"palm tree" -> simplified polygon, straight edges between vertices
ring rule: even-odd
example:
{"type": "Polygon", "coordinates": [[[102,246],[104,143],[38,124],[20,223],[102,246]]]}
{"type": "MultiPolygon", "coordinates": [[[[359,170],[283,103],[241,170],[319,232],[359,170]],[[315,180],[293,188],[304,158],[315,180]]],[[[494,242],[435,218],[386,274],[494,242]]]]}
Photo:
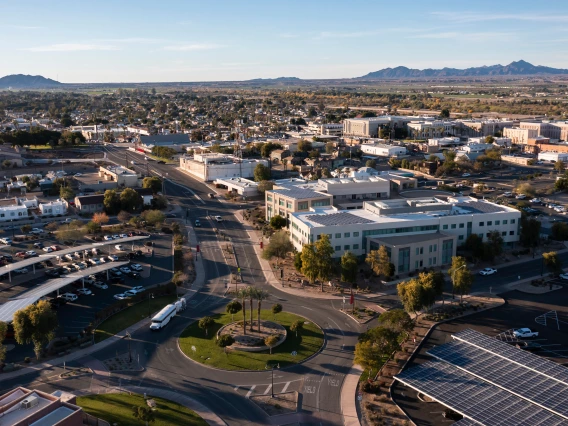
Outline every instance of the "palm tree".
{"type": "Polygon", "coordinates": [[[246,300],[248,296],[248,288],[242,288],[240,289],[239,289],[236,295],[236,296],[242,300],[243,324],[243,334],[246,335],[246,300]]]}
{"type": "Polygon", "coordinates": [[[287,167],[288,161],[285,157],[283,160],[282,158],[282,162],[281,160],[284,170],[286,176],[287,174],[287,167]]]}
{"type": "Polygon", "coordinates": [[[269,297],[269,293],[266,291],[261,289],[257,289],[256,292],[255,298],[257,299],[257,311],[258,327],[258,331],[260,334],[261,324],[260,319],[261,311],[261,307],[262,301],[267,299],[269,297]]]}
{"type": "Polygon", "coordinates": [[[250,306],[250,332],[254,331],[253,326],[253,301],[256,297],[256,295],[258,291],[255,287],[249,287],[248,290],[247,295],[249,300],[250,306]]]}

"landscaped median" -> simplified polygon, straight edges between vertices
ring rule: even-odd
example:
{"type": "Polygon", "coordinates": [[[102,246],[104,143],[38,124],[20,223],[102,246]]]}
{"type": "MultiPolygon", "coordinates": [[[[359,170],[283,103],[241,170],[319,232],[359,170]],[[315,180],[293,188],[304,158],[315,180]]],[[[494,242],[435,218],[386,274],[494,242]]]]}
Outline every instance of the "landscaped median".
{"type": "MultiPolygon", "coordinates": [[[[122,426],[136,426],[142,424],[148,424],[145,418],[136,418],[133,414],[133,407],[148,407],[148,404],[142,395],[134,394],[112,393],[85,396],[77,398],[77,405],[83,408],[84,411],[93,416],[105,420],[112,425],[114,424],[122,426]]],[[[169,426],[173,425],[196,426],[204,426],[208,424],[193,411],[175,402],[155,397],[149,396],[147,397],[155,402],[155,406],[152,411],[154,419],[150,424],[153,426],[169,426]]]]}
{"type": "Polygon", "coordinates": [[[174,294],[153,298],[149,298],[145,293],[146,300],[143,299],[139,302],[122,310],[111,316],[98,325],[95,331],[95,343],[102,341],[133,325],[142,320],[155,313],[168,304],[173,303],[177,300],[177,296],[174,294]]]}
{"type": "MultiPolygon", "coordinates": [[[[216,343],[217,339],[217,331],[223,326],[233,322],[231,314],[218,314],[211,317],[214,321],[213,325],[208,328],[206,333],[204,329],[199,327],[199,321],[194,322],[183,331],[179,340],[179,346],[186,356],[197,362],[216,368],[230,370],[263,370],[267,367],[279,365],[280,368],[299,363],[320,350],[324,341],[324,334],[320,327],[305,318],[291,313],[281,312],[275,315],[269,310],[261,310],[261,319],[273,321],[285,327],[287,334],[286,340],[278,346],[272,349],[272,355],[269,351],[257,352],[247,352],[235,350],[226,351],[216,343]],[[290,330],[291,325],[297,321],[302,321],[304,325],[296,337],[296,332],[290,330]]],[[[247,335],[255,336],[256,332],[250,331],[247,326],[247,335]]],[[[257,314],[255,309],[253,322],[256,330],[256,318],[257,314]]],[[[235,315],[235,320],[241,319],[235,315]]]]}

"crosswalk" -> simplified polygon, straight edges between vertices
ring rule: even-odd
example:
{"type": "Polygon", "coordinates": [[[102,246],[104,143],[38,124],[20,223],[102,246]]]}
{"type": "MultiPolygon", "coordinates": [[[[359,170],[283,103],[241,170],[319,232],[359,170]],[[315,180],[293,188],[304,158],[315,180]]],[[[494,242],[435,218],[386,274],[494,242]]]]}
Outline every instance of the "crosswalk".
{"type": "MultiPolygon", "coordinates": [[[[249,398],[252,396],[262,395],[266,395],[272,392],[272,384],[254,384],[252,385],[239,385],[234,387],[233,390],[240,395],[249,398]]],[[[294,391],[299,389],[300,380],[292,381],[274,383],[274,393],[276,394],[294,391]]]]}

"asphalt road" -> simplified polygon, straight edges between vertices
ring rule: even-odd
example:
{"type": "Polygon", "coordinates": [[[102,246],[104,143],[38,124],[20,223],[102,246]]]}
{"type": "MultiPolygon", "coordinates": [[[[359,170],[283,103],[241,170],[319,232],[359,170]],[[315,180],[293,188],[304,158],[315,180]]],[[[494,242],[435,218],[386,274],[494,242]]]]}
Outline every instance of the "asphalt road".
{"type": "MultiPolygon", "coordinates": [[[[252,395],[270,393],[271,375],[269,371],[253,372],[229,372],[212,369],[187,359],[178,349],[177,338],[187,325],[205,315],[223,311],[229,299],[224,297],[225,283],[229,278],[230,271],[224,260],[221,247],[213,228],[214,223],[208,218],[220,214],[225,220],[219,225],[235,247],[245,283],[266,289],[271,295],[265,304],[281,303],[285,311],[297,313],[318,324],[325,332],[326,340],[323,350],[307,362],[274,372],[275,392],[296,391],[300,392],[301,409],[299,413],[286,419],[286,423],[298,422],[303,425],[343,425],[343,419],[340,412],[340,393],[345,375],[352,365],[353,351],[358,334],[364,329],[339,311],[339,303],[291,296],[267,284],[253,247],[257,242],[250,239],[248,234],[234,216],[235,205],[206,197],[210,190],[207,186],[188,177],[174,167],[151,162],[148,168],[168,177],[164,189],[165,194],[180,203],[183,209],[187,209],[190,224],[199,218],[203,227],[189,230],[195,232],[199,242],[206,276],[205,286],[190,302],[189,307],[161,332],[152,334],[146,327],[133,334],[132,350],[145,370],[139,373],[113,373],[110,377],[94,376],[55,382],[45,380],[40,371],[3,383],[1,387],[5,389],[17,384],[32,385],[44,390],[61,389],[72,391],[83,390],[93,386],[131,385],[168,388],[192,397],[212,409],[230,425],[271,425],[271,420],[247,398],[252,395]]],[[[121,341],[93,354],[81,361],[89,365],[127,351],[127,342],[121,341]]],[[[124,164],[124,150],[109,148],[107,154],[111,160],[124,164]]],[[[143,163],[143,156],[129,152],[128,157],[143,163]]]]}

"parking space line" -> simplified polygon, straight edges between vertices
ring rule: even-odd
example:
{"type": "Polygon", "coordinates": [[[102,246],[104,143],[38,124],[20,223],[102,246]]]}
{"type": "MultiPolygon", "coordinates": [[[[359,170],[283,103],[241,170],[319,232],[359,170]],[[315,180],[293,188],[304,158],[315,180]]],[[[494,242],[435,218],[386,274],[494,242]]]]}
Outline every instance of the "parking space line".
{"type": "Polygon", "coordinates": [[[253,392],[256,387],[256,385],[253,385],[247,393],[246,395],[246,399],[247,397],[248,399],[253,392]]]}
{"type": "Polygon", "coordinates": [[[263,394],[264,395],[265,395],[269,393],[272,387],[271,383],[267,388],[263,394]]]}

